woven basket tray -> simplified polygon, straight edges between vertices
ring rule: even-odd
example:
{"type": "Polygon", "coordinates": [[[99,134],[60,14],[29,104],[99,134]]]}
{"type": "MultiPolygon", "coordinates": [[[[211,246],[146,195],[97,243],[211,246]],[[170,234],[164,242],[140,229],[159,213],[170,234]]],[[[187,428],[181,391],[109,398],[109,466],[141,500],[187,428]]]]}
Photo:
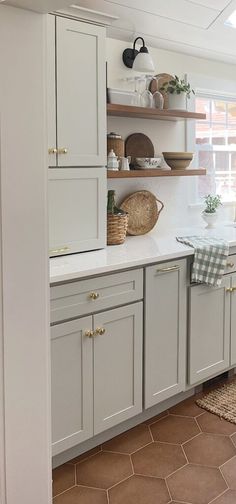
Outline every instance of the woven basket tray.
{"type": "Polygon", "coordinates": [[[118,245],[124,243],[127,231],[128,225],[128,214],[122,215],[108,214],[107,217],[107,245],[118,245]]]}
{"type": "Polygon", "coordinates": [[[129,219],[127,233],[131,235],[140,235],[148,233],[155,225],[158,219],[160,214],[164,207],[164,205],[161,201],[157,199],[155,195],[148,191],[144,190],[143,191],[139,191],[132,194],[124,200],[120,207],[122,209],[128,213],[129,219]],[[158,209],[157,203],[160,203],[160,209],[158,209]]]}

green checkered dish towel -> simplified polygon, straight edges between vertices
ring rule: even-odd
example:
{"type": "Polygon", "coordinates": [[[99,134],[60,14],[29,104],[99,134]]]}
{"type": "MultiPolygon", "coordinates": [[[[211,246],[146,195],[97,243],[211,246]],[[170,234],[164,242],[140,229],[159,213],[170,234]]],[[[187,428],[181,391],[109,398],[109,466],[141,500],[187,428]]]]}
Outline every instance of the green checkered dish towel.
{"type": "Polygon", "coordinates": [[[229,252],[229,244],[224,240],[214,237],[190,236],[178,237],[176,239],[180,242],[194,248],[194,260],[192,269],[191,280],[192,282],[201,283],[213,286],[220,286],[225,269],[229,252]]]}

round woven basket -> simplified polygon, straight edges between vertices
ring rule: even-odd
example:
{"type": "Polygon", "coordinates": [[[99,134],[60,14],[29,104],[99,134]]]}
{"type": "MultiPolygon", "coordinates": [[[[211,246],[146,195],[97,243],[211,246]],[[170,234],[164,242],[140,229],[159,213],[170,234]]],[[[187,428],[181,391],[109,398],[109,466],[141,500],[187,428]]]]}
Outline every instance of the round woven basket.
{"type": "Polygon", "coordinates": [[[156,196],[149,191],[143,190],[133,193],[124,200],[120,206],[120,208],[128,213],[129,217],[128,225],[127,234],[132,235],[142,235],[147,233],[153,229],[156,224],[161,212],[164,208],[164,204],[156,198],[156,196]],[[161,204],[159,210],[157,203],[161,204]]]}
{"type": "Polygon", "coordinates": [[[128,226],[128,215],[127,213],[123,215],[109,214],[107,216],[107,245],[116,245],[123,244],[125,240],[126,235],[128,226]]]}

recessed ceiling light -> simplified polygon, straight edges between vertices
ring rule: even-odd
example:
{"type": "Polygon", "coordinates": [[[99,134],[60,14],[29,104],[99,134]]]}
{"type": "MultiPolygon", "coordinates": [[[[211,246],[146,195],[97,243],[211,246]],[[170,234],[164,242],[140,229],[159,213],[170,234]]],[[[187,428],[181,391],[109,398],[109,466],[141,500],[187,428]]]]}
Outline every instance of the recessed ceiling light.
{"type": "Polygon", "coordinates": [[[226,25],[230,26],[234,28],[236,28],[236,10],[235,10],[226,21],[225,24],[226,25]]]}

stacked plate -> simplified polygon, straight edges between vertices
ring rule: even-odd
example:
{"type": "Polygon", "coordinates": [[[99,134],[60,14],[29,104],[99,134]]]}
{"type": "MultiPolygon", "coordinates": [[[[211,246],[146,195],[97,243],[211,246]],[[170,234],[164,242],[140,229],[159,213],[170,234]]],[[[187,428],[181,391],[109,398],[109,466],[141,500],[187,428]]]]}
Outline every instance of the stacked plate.
{"type": "Polygon", "coordinates": [[[165,161],[170,168],[174,170],[180,170],[187,169],[189,166],[193,158],[193,153],[187,152],[163,152],[163,156],[165,161]]]}

